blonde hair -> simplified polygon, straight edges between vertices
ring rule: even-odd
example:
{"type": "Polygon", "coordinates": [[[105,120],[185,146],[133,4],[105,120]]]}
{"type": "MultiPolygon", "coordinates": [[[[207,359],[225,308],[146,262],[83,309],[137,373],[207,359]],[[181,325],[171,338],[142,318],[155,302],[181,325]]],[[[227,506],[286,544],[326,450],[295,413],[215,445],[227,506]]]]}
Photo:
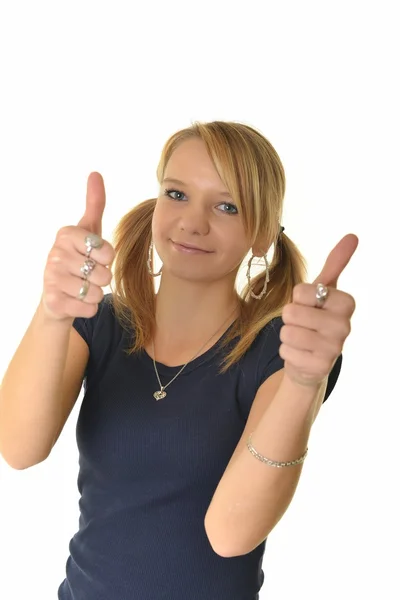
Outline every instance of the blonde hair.
{"type": "MultiPolygon", "coordinates": [[[[221,373],[225,372],[243,356],[259,333],[273,318],[281,316],[284,305],[291,301],[293,286],[306,280],[306,261],[295,244],[283,232],[279,238],[285,188],[285,175],[283,166],[277,153],[269,141],[257,130],[247,125],[234,122],[215,121],[205,123],[197,122],[173,134],[164,145],[157,170],[157,180],[161,184],[170,157],[179,144],[190,138],[197,137],[203,140],[217,172],[228,190],[242,217],[244,228],[251,245],[262,240],[262,246],[268,248],[275,243],[274,254],[269,267],[269,281],[266,294],[260,301],[252,298],[247,284],[239,295],[240,314],[225,337],[221,349],[238,337],[237,341],[223,359],[221,373]]],[[[126,351],[129,355],[143,349],[151,340],[155,330],[155,296],[154,281],[147,268],[148,252],[152,237],[152,218],[157,199],[152,197],[136,206],[120,220],[113,234],[113,244],[116,254],[112,267],[115,286],[111,283],[114,310],[117,318],[126,331],[133,333],[132,346],[126,351]]],[[[254,293],[258,295],[263,287],[266,269],[251,279],[251,286],[254,293]]]]}

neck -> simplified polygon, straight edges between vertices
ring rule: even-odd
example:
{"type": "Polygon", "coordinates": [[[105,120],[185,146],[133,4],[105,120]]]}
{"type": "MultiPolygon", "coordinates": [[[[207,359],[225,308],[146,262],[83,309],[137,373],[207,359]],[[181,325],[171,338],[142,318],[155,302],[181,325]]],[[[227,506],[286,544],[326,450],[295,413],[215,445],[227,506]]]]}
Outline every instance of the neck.
{"type": "Polygon", "coordinates": [[[239,306],[240,302],[232,283],[222,282],[198,282],[179,280],[173,280],[164,276],[161,281],[159,290],[156,299],[156,320],[157,326],[156,337],[161,343],[166,342],[179,345],[181,341],[187,343],[189,333],[191,341],[200,342],[205,340],[220,328],[218,332],[219,338],[222,334],[239,315],[239,306]],[[225,320],[231,315],[228,321],[225,320]]]}

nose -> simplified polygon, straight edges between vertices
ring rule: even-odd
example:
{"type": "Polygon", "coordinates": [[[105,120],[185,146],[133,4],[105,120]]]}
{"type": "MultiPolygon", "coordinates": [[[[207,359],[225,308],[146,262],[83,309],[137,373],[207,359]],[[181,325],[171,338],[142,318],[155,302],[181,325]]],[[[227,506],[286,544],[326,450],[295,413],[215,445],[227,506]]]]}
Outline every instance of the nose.
{"type": "Polygon", "coordinates": [[[210,226],[207,212],[205,207],[189,202],[182,207],[182,212],[180,218],[180,227],[181,231],[185,231],[189,234],[206,235],[209,233],[210,226]]]}

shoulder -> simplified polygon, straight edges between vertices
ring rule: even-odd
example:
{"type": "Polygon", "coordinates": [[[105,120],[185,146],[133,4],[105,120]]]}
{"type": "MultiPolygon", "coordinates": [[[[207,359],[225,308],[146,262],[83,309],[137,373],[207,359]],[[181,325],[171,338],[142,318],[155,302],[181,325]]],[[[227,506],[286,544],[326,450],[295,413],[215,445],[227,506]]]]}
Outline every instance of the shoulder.
{"type": "Polygon", "coordinates": [[[89,318],[83,317],[76,317],[73,322],[73,326],[81,335],[83,337],[90,348],[94,339],[100,334],[110,329],[115,323],[115,316],[113,308],[113,293],[109,293],[104,295],[104,296],[98,305],[98,309],[95,315],[89,318]]]}
{"type": "Polygon", "coordinates": [[[279,349],[281,344],[280,335],[280,331],[284,323],[280,316],[272,319],[264,326],[260,330],[251,344],[239,361],[238,370],[241,379],[247,387],[255,393],[262,383],[271,375],[278,370],[283,368],[284,362],[279,353],[279,349]]]}
{"type": "Polygon", "coordinates": [[[281,329],[284,324],[282,317],[278,316],[270,320],[260,331],[258,335],[260,339],[261,343],[265,344],[269,342],[272,342],[277,339],[279,340],[280,332],[281,329]]]}
{"type": "Polygon", "coordinates": [[[274,357],[279,351],[279,347],[281,343],[280,336],[280,332],[283,325],[284,325],[282,317],[279,316],[272,319],[260,330],[249,349],[249,353],[254,355],[262,352],[264,357],[274,357]]]}
{"type": "MultiPolygon", "coordinates": [[[[269,322],[266,326],[262,328],[252,346],[252,364],[256,366],[255,370],[256,374],[257,386],[260,387],[271,375],[284,368],[284,361],[278,352],[281,344],[280,335],[281,328],[284,324],[282,317],[276,317],[269,322]]],[[[329,397],[333,390],[339,377],[342,365],[343,356],[341,353],[335,362],[329,375],[327,387],[325,394],[324,401],[329,397]]]]}
{"type": "Polygon", "coordinates": [[[257,385],[259,386],[269,377],[274,373],[284,367],[284,362],[279,353],[279,348],[281,344],[280,335],[281,328],[284,324],[281,315],[270,320],[260,331],[252,346],[253,359],[256,365],[256,371],[257,385]]]}

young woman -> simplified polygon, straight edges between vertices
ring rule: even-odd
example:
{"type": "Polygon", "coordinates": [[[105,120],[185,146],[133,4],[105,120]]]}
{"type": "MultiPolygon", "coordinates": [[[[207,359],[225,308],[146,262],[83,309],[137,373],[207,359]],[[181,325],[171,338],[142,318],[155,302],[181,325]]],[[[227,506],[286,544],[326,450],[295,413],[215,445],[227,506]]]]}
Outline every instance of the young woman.
{"type": "Polygon", "coordinates": [[[59,600],[257,600],[264,578],[262,563],[266,538],[288,508],[299,481],[311,428],[319,409],[335,387],[341,365],[343,344],[349,333],[355,303],[353,297],[337,289],[337,279],[357,247],[357,236],[347,235],[330,254],[317,281],[307,285],[305,261],[281,225],[285,184],[284,170],[275,149],[260,132],[246,125],[232,122],[197,123],[173,135],[165,144],[158,167],[159,196],[136,205],[118,224],[112,245],[101,238],[101,220],[105,205],[104,183],[98,172],[89,175],[86,212],[77,227],[61,228],[47,260],[42,299],[30,326],[5,375],[2,388],[0,441],[3,455],[14,468],[26,468],[46,459],[58,438],[84,383],[85,392],[77,423],[77,441],[80,455],[78,485],[81,496],[79,530],[71,539],[65,579],[57,590],[59,600]],[[245,290],[238,290],[238,272],[243,263],[247,266],[245,290]],[[23,369],[30,386],[29,406],[20,376],[23,369]],[[256,256],[264,266],[260,273],[251,273],[256,256]],[[154,269],[154,247],[162,261],[161,269],[154,269]],[[105,295],[101,287],[110,284],[113,292],[105,295]],[[157,294],[154,277],[160,277],[157,294]]]}

